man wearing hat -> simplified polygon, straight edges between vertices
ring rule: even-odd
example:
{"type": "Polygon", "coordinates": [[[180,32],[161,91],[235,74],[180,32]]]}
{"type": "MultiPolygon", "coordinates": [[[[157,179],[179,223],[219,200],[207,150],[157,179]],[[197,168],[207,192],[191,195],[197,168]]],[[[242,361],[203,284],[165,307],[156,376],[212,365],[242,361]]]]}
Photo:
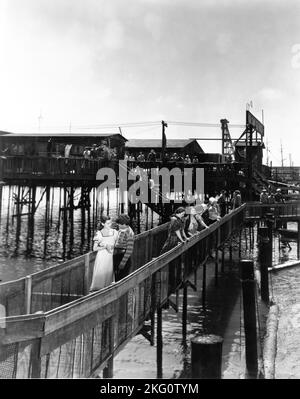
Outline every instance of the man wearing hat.
{"type": "Polygon", "coordinates": [[[278,203],[283,203],[285,202],[280,188],[277,188],[276,192],[274,196],[275,202],[278,203]]]}
{"type": "Polygon", "coordinates": [[[268,198],[268,194],[266,189],[264,188],[263,188],[261,193],[260,196],[260,203],[265,204],[269,202],[268,198]]]}

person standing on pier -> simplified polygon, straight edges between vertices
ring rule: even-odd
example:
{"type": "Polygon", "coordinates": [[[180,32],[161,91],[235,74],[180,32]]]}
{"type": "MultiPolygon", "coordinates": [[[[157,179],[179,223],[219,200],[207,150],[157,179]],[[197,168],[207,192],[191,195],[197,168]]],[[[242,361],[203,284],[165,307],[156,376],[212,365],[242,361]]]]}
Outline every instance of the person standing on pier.
{"type": "Polygon", "coordinates": [[[220,215],[221,217],[225,216],[226,212],[227,205],[226,198],[226,191],[224,190],[222,190],[219,197],[217,202],[218,202],[219,207],[220,211],[220,215]]]}
{"type": "Polygon", "coordinates": [[[116,230],[112,228],[112,222],[110,216],[101,216],[99,229],[97,231],[94,240],[93,250],[98,252],[97,253],[94,266],[92,282],[90,288],[90,292],[99,290],[109,285],[114,282],[113,259],[113,251],[117,240],[118,234],[116,230]]]}
{"type": "Polygon", "coordinates": [[[233,194],[232,203],[232,210],[233,210],[241,206],[242,203],[241,194],[240,190],[235,190],[233,194]]]}
{"type": "Polygon", "coordinates": [[[261,193],[260,196],[260,203],[265,204],[267,204],[269,202],[268,198],[268,194],[266,189],[264,188],[263,188],[261,193]]]}
{"type": "Polygon", "coordinates": [[[220,221],[221,217],[219,211],[219,209],[217,201],[214,197],[211,197],[209,200],[208,213],[209,213],[208,224],[210,225],[218,221],[220,221]]]}
{"type": "Polygon", "coordinates": [[[115,280],[118,281],[130,274],[131,270],[131,256],[133,251],[134,241],[134,233],[130,226],[130,220],[129,216],[125,214],[121,214],[116,220],[119,228],[117,239],[114,249],[113,258],[113,262],[115,274],[115,280]]]}
{"type": "Polygon", "coordinates": [[[185,242],[189,239],[186,235],[184,230],[185,226],[185,208],[181,207],[180,207],[175,210],[175,214],[171,216],[171,219],[168,231],[168,236],[166,241],[161,250],[160,255],[170,250],[175,247],[180,243],[184,243],[185,242]]]}
{"type": "Polygon", "coordinates": [[[206,228],[208,228],[208,226],[205,222],[203,216],[204,214],[207,210],[207,206],[204,204],[199,204],[194,207],[196,214],[195,213],[195,218],[198,224],[198,230],[199,232],[206,228]]]}

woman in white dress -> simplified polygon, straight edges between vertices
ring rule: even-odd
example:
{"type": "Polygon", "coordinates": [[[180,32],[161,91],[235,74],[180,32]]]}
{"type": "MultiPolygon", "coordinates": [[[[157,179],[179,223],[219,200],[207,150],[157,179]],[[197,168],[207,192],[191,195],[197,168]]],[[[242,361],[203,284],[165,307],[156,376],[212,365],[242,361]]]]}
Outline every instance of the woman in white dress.
{"type": "Polygon", "coordinates": [[[118,232],[111,227],[112,223],[110,216],[102,216],[100,220],[101,222],[102,229],[97,230],[94,240],[93,250],[98,251],[96,256],[93,273],[92,284],[91,282],[90,292],[99,290],[109,285],[114,281],[113,258],[113,252],[116,241],[118,236],[118,232]]]}

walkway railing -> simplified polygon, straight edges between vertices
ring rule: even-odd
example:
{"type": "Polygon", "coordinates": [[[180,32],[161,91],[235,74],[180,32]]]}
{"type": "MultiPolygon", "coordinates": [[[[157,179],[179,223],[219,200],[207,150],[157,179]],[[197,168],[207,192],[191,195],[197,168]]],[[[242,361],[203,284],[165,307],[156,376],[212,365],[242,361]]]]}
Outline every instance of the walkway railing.
{"type": "Polygon", "coordinates": [[[292,202],[282,203],[266,204],[262,204],[258,202],[248,202],[246,210],[246,218],[254,219],[258,219],[262,217],[267,213],[272,213],[276,217],[295,217],[300,216],[300,201],[290,201],[292,202]]]}
{"type": "MultiPolygon", "coordinates": [[[[34,313],[38,311],[47,311],[58,307],[81,297],[89,292],[96,252],[90,252],[73,259],[19,279],[12,281],[0,283],[0,303],[6,308],[6,316],[11,316],[34,313]]],[[[167,236],[168,223],[144,232],[135,237],[134,248],[132,256],[133,271],[144,265],[159,254],[161,248],[167,236]]]]}
{"type": "MultiPolygon", "coordinates": [[[[65,304],[60,303],[55,309],[56,302],[53,298],[58,291],[60,297],[69,278],[62,275],[78,268],[71,279],[78,288],[75,295],[83,295],[90,279],[90,272],[93,261],[94,254],[89,254],[30,276],[25,279],[18,280],[25,307],[31,314],[11,316],[0,319],[1,348],[0,355],[0,377],[9,378],[13,377],[22,378],[35,377],[50,378],[61,377],[59,378],[90,377],[97,368],[103,368],[142,327],[146,319],[153,316],[155,311],[167,301],[170,295],[180,288],[189,275],[201,265],[206,263],[209,253],[223,245],[236,232],[240,230],[244,220],[245,204],[191,239],[188,243],[181,244],[161,256],[157,256],[165,239],[167,224],[142,234],[136,239],[141,241],[135,247],[135,261],[137,270],[121,281],[94,293],[86,295],[65,304]],[[52,292],[50,306],[46,299],[47,295],[37,294],[44,299],[36,307],[35,300],[38,289],[42,292],[52,292]],[[49,287],[56,287],[55,277],[61,282],[58,290],[49,287]],[[39,307],[45,310],[40,313],[32,314],[39,307]],[[31,296],[25,296],[27,285],[27,292],[31,290],[31,296]],[[147,243],[142,251],[142,242],[147,243]],[[86,274],[83,270],[89,270],[86,274]]],[[[2,284],[2,298],[9,297],[16,282],[2,284]]],[[[69,294],[71,290],[65,290],[69,294]]]]}
{"type": "MultiPolygon", "coordinates": [[[[98,170],[103,167],[108,167],[112,168],[118,172],[119,164],[119,160],[112,160],[108,161],[101,159],[86,159],[79,157],[72,156],[67,158],[63,157],[30,156],[0,156],[0,175],[2,179],[25,178],[25,177],[34,179],[43,178],[53,179],[62,176],[65,178],[76,178],[91,177],[94,179],[98,170]]],[[[204,168],[209,175],[217,176],[223,178],[227,176],[237,175],[238,171],[245,170],[246,166],[244,163],[225,164],[201,163],[194,163],[190,164],[182,162],[174,162],[170,161],[162,163],[161,161],[149,162],[128,161],[127,163],[129,170],[138,166],[148,169],[165,166],[172,168],[176,167],[185,168],[204,168]]],[[[239,179],[243,178],[239,175],[239,179]]]]}

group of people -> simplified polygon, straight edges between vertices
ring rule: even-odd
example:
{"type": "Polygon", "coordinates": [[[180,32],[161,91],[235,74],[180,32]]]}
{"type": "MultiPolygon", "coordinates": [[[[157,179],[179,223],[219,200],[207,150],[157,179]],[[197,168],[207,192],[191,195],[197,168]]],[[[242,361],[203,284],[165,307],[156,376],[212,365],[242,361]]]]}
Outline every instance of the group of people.
{"type": "Polygon", "coordinates": [[[260,196],[260,203],[265,204],[279,203],[283,203],[285,202],[284,197],[280,188],[278,188],[277,187],[276,192],[272,192],[272,190],[271,189],[267,190],[266,188],[263,188],[261,193],[260,196]]]}
{"type": "MultiPolygon", "coordinates": [[[[130,161],[146,162],[151,162],[160,161],[161,159],[161,155],[157,155],[157,154],[154,149],[150,149],[152,150],[147,154],[144,154],[141,150],[137,156],[131,154],[127,151],[125,154],[124,159],[130,161]]],[[[179,162],[187,164],[198,163],[199,163],[199,160],[196,154],[192,156],[188,154],[184,154],[173,152],[175,153],[169,154],[167,151],[164,155],[164,161],[168,162],[179,162]]]]}
{"type": "Polygon", "coordinates": [[[94,238],[93,250],[97,252],[94,267],[92,280],[90,288],[90,292],[99,290],[115,282],[120,280],[129,274],[131,269],[131,256],[133,251],[134,237],[134,233],[130,226],[130,220],[129,216],[125,214],[121,214],[114,222],[109,216],[102,215],[100,219],[100,223],[94,238]]]}
{"type": "MultiPolygon", "coordinates": [[[[114,221],[108,216],[102,215],[94,239],[93,250],[97,252],[94,267],[92,281],[90,288],[90,292],[99,290],[129,275],[132,270],[131,260],[134,244],[134,233],[130,226],[130,220],[129,216],[125,214],[121,214],[114,221]]],[[[171,217],[168,232],[168,236],[161,250],[161,254],[165,253],[181,243],[187,242],[192,237],[198,234],[204,229],[208,228],[212,224],[220,221],[230,209],[234,209],[241,205],[241,196],[239,190],[235,190],[230,201],[228,201],[227,192],[223,190],[214,197],[210,197],[207,203],[203,203],[190,206],[177,208],[171,217]]]]}
{"type": "Polygon", "coordinates": [[[85,159],[92,160],[96,160],[100,159],[105,160],[112,160],[117,159],[117,149],[108,147],[106,143],[104,142],[100,144],[101,145],[94,144],[90,147],[85,147],[83,153],[84,160],[85,159]]]}
{"type": "MultiPolygon", "coordinates": [[[[189,241],[190,238],[200,233],[203,229],[207,228],[214,223],[219,222],[223,216],[227,213],[229,209],[227,200],[226,191],[222,190],[220,194],[215,197],[210,197],[208,203],[199,204],[194,206],[190,206],[186,208],[180,206],[171,217],[170,222],[167,239],[161,251],[162,254],[170,250],[179,244],[189,241]]],[[[239,190],[235,190],[233,194],[230,208],[235,209],[242,204],[241,198],[241,194],[239,190]]]]}

